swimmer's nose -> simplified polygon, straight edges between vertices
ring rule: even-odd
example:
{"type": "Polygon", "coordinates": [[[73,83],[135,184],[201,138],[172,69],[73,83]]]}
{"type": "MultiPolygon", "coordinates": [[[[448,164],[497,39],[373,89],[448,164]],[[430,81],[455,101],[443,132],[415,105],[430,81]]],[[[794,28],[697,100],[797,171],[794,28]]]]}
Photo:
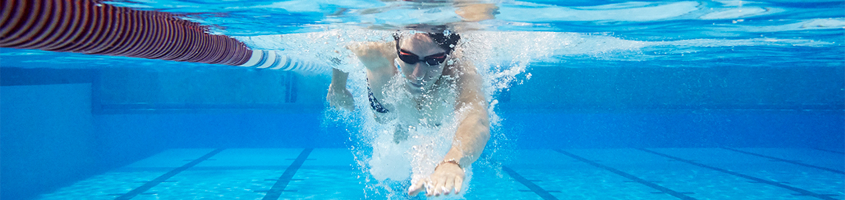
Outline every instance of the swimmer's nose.
{"type": "Polygon", "coordinates": [[[425,71],[421,65],[424,62],[419,62],[414,65],[414,69],[412,75],[413,79],[414,79],[417,81],[422,81],[426,74],[425,75],[425,71]]]}

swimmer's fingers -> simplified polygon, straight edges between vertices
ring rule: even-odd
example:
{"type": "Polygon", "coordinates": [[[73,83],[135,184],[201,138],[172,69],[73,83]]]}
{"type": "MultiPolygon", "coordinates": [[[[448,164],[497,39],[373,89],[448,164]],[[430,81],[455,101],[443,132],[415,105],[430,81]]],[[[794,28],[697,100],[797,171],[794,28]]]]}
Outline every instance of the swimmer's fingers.
{"type": "Polygon", "coordinates": [[[354,52],[358,51],[364,47],[366,43],[364,42],[354,42],[346,46],[346,49],[348,49],[354,52]]]}
{"type": "Polygon", "coordinates": [[[352,103],[353,102],[343,101],[338,104],[340,105],[337,105],[334,107],[344,109],[348,111],[350,111],[354,110],[354,107],[352,103]]]}
{"type": "Polygon", "coordinates": [[[348,90],[344,89],[341,89],[344,91],[337,91],[333,89],[329,89],[329,93],[327,96],[327,100],[332,107],[338,109],[345,109],[350,111],[354,110],[354,99],[353,99],[351,94],[348,90]]]}
{"type": "Polygon", "coordinates": [[[424,180],[419,180],[421,181],[416,181],[418,182],[414,184],[409,187],[409,193],[408,191],[409,196],[415,196],[421,191],[422,191],[424,183],[424,180]]]}
{"type": "Polygon", "coordinates": [[[354,110],[354,100],[351,94],[348,90],[344,90],[342,96],[339,103],[340,103],[340,107],[341,107],[350,111],[354,110]]]}
{"type": "Polygon", "coordinates": [[[431,190],[428,190],[426,191],[428,195],[429,196],[433,195],[434,196],[438,196],[445,191],[445,184],[446,180],[444,176],[440,175],[438,176],[437,176],[432,180],[435,182],[434,185],[431,190]]]}
{"type": "Polygon", "coordinates": [[[443,193],[445,195],[446,195],[450,194],[453,189],[455,184],[454,185],[455,179],[457,177],[452,176],[448,176],[446,179],[445,183],[444,187],[445,186],[443,193]]]}
{"type": "Polygon", "coordinates": [[[455,177],[454,183],[455,185],[455,194],[457,194],[461,191],[463,180],[463,178],[459,177],[455,177]]]}
{"type": "Polygon", "coordinates": [[[354,53],[357,54],[361,54],[374,53],[379,52],[381,46],[380,43],[376,42],[357,42],[346,46],[346,48],[350,50],[354,53]]]}

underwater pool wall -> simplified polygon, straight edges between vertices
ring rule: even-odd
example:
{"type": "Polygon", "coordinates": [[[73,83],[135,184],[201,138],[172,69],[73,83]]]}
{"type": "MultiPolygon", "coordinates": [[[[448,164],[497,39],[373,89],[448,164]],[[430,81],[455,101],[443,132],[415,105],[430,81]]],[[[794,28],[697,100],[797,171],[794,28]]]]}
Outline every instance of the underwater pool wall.
{"type": "Polygon", "coordinates": [[[523,85],[515,85],[510,93],[510,100],[502,104],[502,109],[510,109],[540,111],[580,111],[600,110],[609,111],[644,110],[829,110],[844,111],[845,105],[845,67],[737,67],[733,66],[721,67],[672,67],[636,66],[637,62],[619,64],[621,67],[587,67],[537,66],[528,69],[526,73],[532,74],[531,79],[523,81],[523,85]]]}
{"type": "MultiPolygon", "coordinates": [[[[315,101],[316,97],[286,94],[296,78],[279,79],[278,74],[254,73],[254,77],[222,70],[207,74],[196,71],[152,71],[141,68],[81,69],[19,68],[3,66],[0,70],[0,106],[2,110],[0,118],[0,148],[2,168],[0,199],[28,199],[93,175],[122,166],[170,148],[195,148],[212,147],[235,148],[280,147],[328,147],[343,148],[348,135],[340,134],[329,135],[325,132],[340,133],[339,127],[321,127],[322,101],[315,101]],[[274,86],[246,89],[257,85],[243,85],[243,91],[221,89],[232,82],[216,82],[228,76],[234,81],[260,83],[264,81],[277,81],[274,86]],[[282,102],[275,105],[252,103],[259,99],[282,102]],[[317,102],[317,104],[291,104],[297,101],[317,102]],[[170,88],[159,86],[183,82],[170,88]],[[207,94],[216,92],[221,95],[207,94]]],[[[306,84],[298,87],[306,89],[315,89],[306,84]]]]}
{"type": "Polygon", "coordinates": [[[45,192],[72,181],[85,178],[97,171],[98,158],[96,146],[97,144],[93,116],[90,111],[90,83],[74,83],[72,84],[13,85],[0,85],[0,107],[2,111],[0,117],[0,152],[2,152],[2,178],[0,190],[2,199],[19,199],[24,196],[45,192]]]}
{"type": "Polygon", "coordinates": [[[845,68],[839,67],[586,67],[545,67],[538,65],[527,70],[533,77],[500,94],[499,113],[505,120],[503,131],[523,133],[516,137],[520,148],[617,148],[640,147],[644,148],[673,147],[776,147],[845,149],[845,87],[845,68]]]}

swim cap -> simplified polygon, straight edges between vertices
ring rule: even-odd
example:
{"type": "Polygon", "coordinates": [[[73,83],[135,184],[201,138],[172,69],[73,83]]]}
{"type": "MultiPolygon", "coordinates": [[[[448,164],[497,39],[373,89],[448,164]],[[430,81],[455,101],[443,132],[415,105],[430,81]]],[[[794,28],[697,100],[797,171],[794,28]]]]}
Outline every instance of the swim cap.
{"type": "MultiPolygon", "coordinates": [[[[452,33],[448,30],[445,30],[439,33],[435,32],[426,32],[427,35],[440,47],[445,50],[447,54],[451,53],[457,45],[460,39],[460,35],[456,33],[452,33]]],[[[392,35],[397,43],[397,49],[398,47],[398,42],[401,38],[401,34],[398,31],[392,35]]]]}

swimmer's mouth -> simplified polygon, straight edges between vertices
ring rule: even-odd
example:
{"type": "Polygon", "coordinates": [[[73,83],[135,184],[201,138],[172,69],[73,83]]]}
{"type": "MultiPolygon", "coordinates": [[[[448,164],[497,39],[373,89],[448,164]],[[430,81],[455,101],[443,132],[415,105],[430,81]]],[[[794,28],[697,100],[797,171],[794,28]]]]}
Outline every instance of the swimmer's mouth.
{"type": "Polygon", "coordinates": [[[423,88],[423,85],[421,84],[408,81],[407,84],[408,84],[415,88],[423,88]]]}

